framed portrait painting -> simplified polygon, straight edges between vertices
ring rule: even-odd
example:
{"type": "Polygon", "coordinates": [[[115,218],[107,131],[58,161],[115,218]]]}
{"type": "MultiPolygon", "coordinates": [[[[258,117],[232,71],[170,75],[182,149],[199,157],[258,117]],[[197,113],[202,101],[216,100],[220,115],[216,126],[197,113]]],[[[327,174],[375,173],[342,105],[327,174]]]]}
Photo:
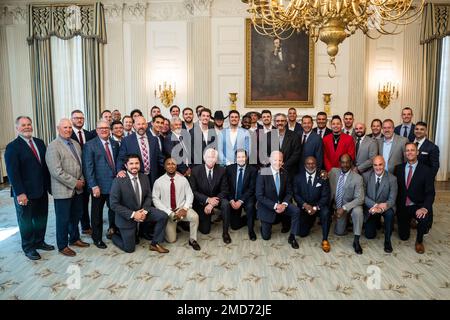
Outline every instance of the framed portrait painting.
{"type": "Polygon", "coordinates": [[[259,34],[253,26],[250,19],[246,19],[246,105],[254,106],[258,105],[283,106],[312,106],[313,102],[314,70],[314,42],[308,35],[303,32],[299,33],[293,33],[289,38],[285,39],[275,38],[259,34]]]}

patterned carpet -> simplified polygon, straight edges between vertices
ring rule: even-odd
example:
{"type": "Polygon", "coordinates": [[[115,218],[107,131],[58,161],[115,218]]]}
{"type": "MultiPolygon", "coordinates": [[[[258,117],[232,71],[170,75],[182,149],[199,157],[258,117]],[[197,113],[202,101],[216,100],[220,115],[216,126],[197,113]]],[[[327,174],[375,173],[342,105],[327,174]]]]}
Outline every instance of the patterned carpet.
{"type": "MultiPolygon", "coordinates": [[[[383,252],[383,234],[378,233],[378,240],[360,239],[365,254],[357,256],[352,249],[352,236],[330,237],[332,249],[327,255],[320,248],[321,233],[318,225],[314,227],[312,235],[299,241],[300,249],[295,251],[288,245],[286,234],[281,234],[279,225],[274,226],[274,233],[271,241],[262,241],[259,233],[256,243],[249,240],[245,229],[230,233],[233,241],[230,245],[225,245],[221,238],[221,226],[215,225],[210,236],[200,235],[198,240],[203,249],[197,253],[187,245],[188,233],[184,231],[178,234],[179,240],[174,244],[166,244],[171,253],[163,255],[149,251],[149,242],[139,244],[136,253],[124,254],[107,239],[107,250],[100,250],[93,246],[86,249],[75,249],[78,256],[71,258],[63,256],[54,251],[41,253],[43,259],[31,262],[22,254],[13,203],[8,189],[0,190],[0,299],[212,299],[437,299],[450,299],[450,278],[449,274],[450,256],[450,191],[440,191],[436,198],[434,227],[425,240],[426,253],[420,256],[414,252],[415,231],[411,240],[402,243],[395,232],[392,239],[394,251],[391,255],[383,252]],[[378,273],[380,281],[376,281],[378,273]]],[[[48,243],[55,244],[55,221],[52,200],[46,238],[48,243]]],[[[85,241],[91,242],[90,238],[84,237],[85,241]]]]}

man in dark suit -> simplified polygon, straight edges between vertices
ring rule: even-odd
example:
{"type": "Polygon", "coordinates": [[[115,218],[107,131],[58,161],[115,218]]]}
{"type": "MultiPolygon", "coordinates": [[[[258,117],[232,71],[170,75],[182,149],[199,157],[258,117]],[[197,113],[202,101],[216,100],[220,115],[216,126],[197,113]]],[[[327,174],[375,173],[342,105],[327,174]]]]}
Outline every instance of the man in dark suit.
{"type": "Polygon", "coordinates": [[[323,145],[322,140],[319,135],[312,132],[313,120],[311,116],[307,115],[302,117],[302,124],[303,132],[301,135],[301,157],[299,169],[303,170],[306,158],[311,156],[315,158],[317,167],[321,171],[323,164],[323,145]]]}
{"type": "Polygon", "coordinates": [[[384,219],[384,251],[389,254],[393,251],[391,243],[391,237],[394,221],[395,205],[398,191],[397,180],[395,176],[385,170],[385,161],[383,157],[379,155],[373,158],[373,170],[365,172],[363,175],[363,179],[365,187],[365,197],[363,209],[364,210],[365,226],[365,235],[367,239],[374,239],[376,236],[377,225],[380,223],[381,215],[384,219]]]}
{"type": "Polygon", "coordinates": [[[162,211],[152,207],[152,195],[149,180],[144,174],[140,172],[140,163],[142,162],[139,155],[135,154],[130,154],[125,158],[124,163],[127,170],[125,178],[116,178],[112,183],[110,195],[110,202],[112,210],[116,213],[115,221],[120,231],[120,235],[113,233],[112,240],[115,245],[124,251],[128,253],[134,252],[135,248],[136,240],[135,236],[138,223],[146,221],[151,222],[155,222],[155,229],[153,238],[150,245],[150,250],[162,253],[169,253],[168,249],[164,248],[161,244],[164,240],[166,223],[169,216],[162,211]]]}
{"type": "Polygon", "coordinates": [[[288,111],[288,115],[287,130],[290,130],[294,132],[300,137],[302,136],[303,129],[301,124],[297,122],[297,112],[295,108],[291,107],[288,111]]]}
{"type": "Polygon", "coordinates": [[[410,222],[413,217],[417,222],[417,234],[415,246],[415,251],[420,254],[424,254],[425,250],[423,243],[423,236],[428,230],[435,195],[435,191],[432,171],[429,167],[419,162],[418,157],[419,152],[415,143],[407,143],[406,148],[405,155],[407,162],[396,166],[395,170],[398,186],[397,209],[398,226],[399,236],[401,240],[408,240],[410,235],[410,222]]]}
{"type": "Polygon", "coordinates": [[[322,230],[322,241],[321,245],[324,252],[329,252],[331,247],[328,238],[329,231],[331,223],[331,216],[329,213],[330,190],[328,180],[321,177],[318,168],[316,160],[313,156],[308,156],[304,162],[304,167],[295,178],[293,185],[294,198],[300,211],[300,218],[298,234],[302,237],[306,237],[309,233],[318,215],[320,218],[322,230]]]}
{"type": "Polygon", "coordinates": [[[328,119],[327,113],[326,113],[322,111],[317,113],[316,118],[317,127],[314,128],[313,131],[314,132],[318,134],[322,139],[327,135],[332,133],[332,131],[331,129],[327,127],[327,123],[328,119]]]}
{"type": "Polygon", "coordinates": [[[355,137],[355,131],[353,127],[354,121],[354,115],[352,112],[348,111],[346,113],[345,111],[343,118],[344,126],[342,130],[345,134],[352,136],[354,139],[355,137]]]}
{"type": "Polygon", "coordinates": [[[248,227],[248,234],[251,241],[256,241],[256,235],[254,231],[254,223],[256,212],[256,202],[255,193],[257,170],[256,168],[248,164],[248,157],[246,149],[238,149],[236,152],[236,163],[226,167],[226,173],[230,190],[228,197],[230,205],[230,223],[233,230],[239,229],[245,225],[248,227]],[[243,208],[246,213],[246,217],[241,217],[241,212],[243,208]]]}
{"type": "Polygon", "coordinates": [[[402,124],[396,126],[394,132],[398,135],[406,138],[411,142],[413,142],[415,138],[414,132],[415,130],[415,125],[412,121],[413,113],[412,109],[410,107],[406,107],[402,109],[401,118],[402,116],[402,124]]]}
{"type": "Polygon", "coordinates": [[[227,244],[231,243],[231,238],[228,232],[230,224],[230,207],[227,199],[229,191],[225,169],[217,165],[218,157],[218,151],[214,149],[210,148],[205,150],[204,158],[205,164],[196,166],[192,170],[190,181],[191,187],[194,194],[194,199],[193,208],[199,216],[199,231],[204,234],[209,234],[211,229],[211,217],[215,208],[220,209],[223,219],[223,232],[222,237],[224,242],[227,244]]]}
{"type": "Polygon", "coordinates": [[[97,122],[97,137],[86,143],[83,152],[83,172],[89,189],[92,193],[91,214],[91,219],[93,231],[92,236],[93,242],[99,249],[104,249],[108,246],[102,241],[103,223],[103,208],[106,201],[108,208],[108,214],[109,226],[108,235],[109,239],[116,230],[114,213],[111,209],[110,205],[109,196],[112,182],[116,175],[116,170],[115,165],[119,151],[119,144],[110,137],[110,129],[106,121],[102,120],[97,122]]]}
{"type": "Polygon", "coordinates": [[[422,163],[430,167],[433,175],[433,180],[434,180],[440,167],[439,157],[440,153],[439,147],[429,140],[426,136],[427,128],[427,124],[424,122],[417,122],[415,126],[415,138],[414,142],[418,147],[419,152],[418,159],[419,163],[422,163]]]}
{"type": "Polygon", "coordinates": [[[147,133],[150,134],[157,140],[160,151],[163,155],[165,153],[164,146],[164,138],[162,134],[161,133],[164,123],[165,119],[162,115],[159,114],[152,118],[152,127],[148,127],[147,129],[147,133]]]}
{"type": "Polygon", "coordinates": [[[191,155],[190,150],[191,144],[190,139],[191,137],[189,133],[186,129],[182,129],[182,122],[180,118],[174,117],[171,121],[171,133],[165,138],[164,143],[165,156],[170,157],[176,160],[177,164],[177,171],[186,176],[190,176],[191,172],[191,155]]]}
{"type": "MultiPolygon", "coordinates": [[[[96,133],[84,129],[85,119],[83,112],[80,110],[73,110],[71,113],[71,119],[73,127],[71,138],[79,143],[82,150],[84,149],[84,145],[91,139],[95,138],[96,133]]],[[[90,193],[86,184],[83,190],[83,213],[80,221],[82,233],[90,235],[92,234],[92,230],[90,221],[89,210],[89,203],[90,193]]]]}
{"type": "Polygon", "coordinates": [[[283,163],[283,154],[279,151],[272,151],[270,158],[270,167],[261,168],[258,174],[256,184],[256,196],[258,203],[257,215],[261,223],[261,235],[264,240],[270,240],[272,231],[272,225],[279,216],[287,215],[291,217],[292,225],[288,242],[295,249],[300,248],[295,238],[299,225],[299,216],[300,212],[298,208],[290,203],[292,198],[292,191],[288,173],[282,169],[283,163]]]}
{"type": "Polygon", "coordinates": [[[11,185],[11,195],[14,199],[15,206],[22,244],[22,248],[26,256],[33,261],[42,258],[36,250],[37,249],[49,251],[54,250],[54,246],[45,243],[45,236],[48,213],[48,193],[50,189],[50,178],[48,169],[45,160],[46,147],[43,141],[32,136],[33,131],[31,118],[24,116],[19,116],[16,120],[16,130],[18,137],[7,145],[5,153],[6,168],[9,181],[11,185]]]}
{"type": "Polygon", "coordinates": [[[209,148],[218,149],[218,144],[216,132],[213,127],[211,128],[210,124],[211,114],[211,110],[206,108],[202,108],[200,112],[199,121],[190,131],[191,139],[191,154],[192,158],[191,163],[195,165],[204,163],[203,155],[205,150],[209,148]]]}

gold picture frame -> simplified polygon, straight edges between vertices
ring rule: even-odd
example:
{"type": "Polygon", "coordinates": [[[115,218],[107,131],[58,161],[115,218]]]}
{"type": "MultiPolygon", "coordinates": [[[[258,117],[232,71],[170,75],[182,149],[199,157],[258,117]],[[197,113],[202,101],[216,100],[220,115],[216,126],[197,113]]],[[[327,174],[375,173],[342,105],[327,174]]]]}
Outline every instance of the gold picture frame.
{"type": "Polygon", "coordinates": [[[251,107],[260,106],[289,107],[293,106],[298,107],[313,107],[314,83],[314,55],[315,43],[309,36],[304,33],[295,33],[287,39],[282,40],[259,34],[254,28],[250,19],[246,19],[246,105],[251,107]]]}

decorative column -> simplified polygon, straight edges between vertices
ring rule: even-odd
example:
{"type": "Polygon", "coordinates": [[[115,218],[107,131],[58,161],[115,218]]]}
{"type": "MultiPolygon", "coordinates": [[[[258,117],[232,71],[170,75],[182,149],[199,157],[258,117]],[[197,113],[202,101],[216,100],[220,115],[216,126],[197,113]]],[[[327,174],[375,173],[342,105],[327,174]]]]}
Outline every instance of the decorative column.
{"type": "Polygon", "coordinates": [[[348,106],[348,110],[354,113],[354,117],[356,121],[364,123],[366,118],[367,98],[367,89],[366,46],[366,37],[362,32],[358,31],[348,39],[350,47],[349,80],[348,106]]]}
{"type": "Polygon", "coordinates": [[[188,95],[188,104],[194,108],[198,105],[202,105],[206,107],[211,108],[212,99],[211,94],[212,89],[211,84],[212,80],[211,75],[211,24],[210,11],[213,0],[186,0],[185,3],[186,8],[191,15],[190,21],[188,23],[188,65],[187,69],[188,75],[188,85],[187,89],[188,95]]]}

